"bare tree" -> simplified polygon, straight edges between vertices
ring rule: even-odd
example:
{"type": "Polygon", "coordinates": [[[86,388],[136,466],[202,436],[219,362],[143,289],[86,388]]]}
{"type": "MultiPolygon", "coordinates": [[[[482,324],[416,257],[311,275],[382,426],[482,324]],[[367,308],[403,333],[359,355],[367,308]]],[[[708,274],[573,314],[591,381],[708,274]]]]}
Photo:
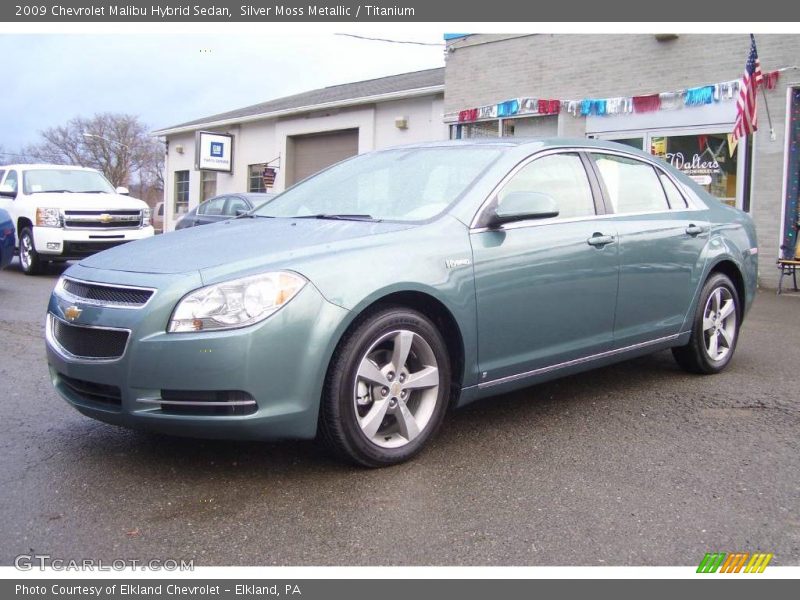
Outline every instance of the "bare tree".
{"type": "Polygon", "coordinates": [[[13,152],[7,149],[0,143],[0,165],[31,162],[31,158],[26,154],[23,151],[13,152]]]}
{"type": "Polygon", "coordinates": [[[147,127],[134,115],[111,113],[99,113],[90,118],[76,117],[63,126],[49,128],[41,132],[42,142],[27,147],[24,153],[39,161],[48,163],[80,165],[99,169],[116,186],[129,186],[137,182],[143,192],[144,187],[156,187],[160,176],[163,190],[163,178],[160,174],[163,167],[164,152],[162,144],[148,135],[147,127]]]}

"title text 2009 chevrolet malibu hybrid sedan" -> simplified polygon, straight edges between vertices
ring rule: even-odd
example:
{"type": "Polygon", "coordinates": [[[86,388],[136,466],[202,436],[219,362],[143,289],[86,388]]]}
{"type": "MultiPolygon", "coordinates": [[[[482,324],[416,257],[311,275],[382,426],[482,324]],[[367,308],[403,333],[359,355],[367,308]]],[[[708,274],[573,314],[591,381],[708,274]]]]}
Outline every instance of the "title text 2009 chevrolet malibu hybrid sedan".
{"type": "Polygon", "coordinates": [[[187,436],[244,439],[311,438],[318,434],[340,454],[366,466],[383,466],[406,460],[426,445],[442,422],[448,407],[666,348],[688,371],[710,374],[722,370],[733,357],[740,325],[755,295],[757,244],[750,216],[716,201],[687,177],[657,159],[625,146],[584,140],[495,140],[478,142],[440,142],[372,152],[344,161],[298,184],[250,214],[230,221],[136,242],[89,257],[65,271],[50,300],[46,329],[48,358],[55,387],[78,411],[105,422],[187,436]]]}

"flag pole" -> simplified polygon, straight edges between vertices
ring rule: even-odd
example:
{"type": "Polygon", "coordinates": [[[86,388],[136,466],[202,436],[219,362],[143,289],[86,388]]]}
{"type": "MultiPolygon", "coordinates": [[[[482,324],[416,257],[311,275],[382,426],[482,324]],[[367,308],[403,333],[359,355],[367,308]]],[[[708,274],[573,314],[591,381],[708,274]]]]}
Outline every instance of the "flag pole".
{"type": "Polygon", "coordinates": [[[764,104],[767,116],[770,133],[770,139],[773,140],[775,139],[775,134],[768,105],[767,98],[764,87],[763,82],[761,85],[762,96],[764,100],[764,104]]]}

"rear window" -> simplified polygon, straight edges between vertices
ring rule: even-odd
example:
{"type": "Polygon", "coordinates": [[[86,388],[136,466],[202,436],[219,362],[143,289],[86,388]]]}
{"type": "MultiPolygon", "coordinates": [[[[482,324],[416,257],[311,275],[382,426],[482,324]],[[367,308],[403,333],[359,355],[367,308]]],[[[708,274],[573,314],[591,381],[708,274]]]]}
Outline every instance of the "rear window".
{"type": "Polygon", "coordinates": [[[593,157],[598,167],[607,191],[614,213],[632,213],[664,211],[670,209],[664,190],[654,167],[644,162],[620,156],[594,153],[593,157]]]}

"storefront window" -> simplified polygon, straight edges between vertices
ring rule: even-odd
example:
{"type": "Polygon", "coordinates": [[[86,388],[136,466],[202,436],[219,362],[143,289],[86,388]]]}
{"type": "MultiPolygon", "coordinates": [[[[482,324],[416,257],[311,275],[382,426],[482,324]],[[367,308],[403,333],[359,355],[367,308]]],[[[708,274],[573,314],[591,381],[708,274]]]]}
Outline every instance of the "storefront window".
{"type": "Polygon", "coordinates": [[[715,134],[650,136],[650,153],[663,159],[701,185],[711,194],[731,206],[736,206],[738,145],[729,143],[727,133],[715,134]]]}
{"type": "Polygon", "coordinates": [[[633,147],[640,150],[644,149],[644,137],[636,137],[634,138],[622,138],[610,139],[610,141],[633,147]]]}
{"type": "Polygon", "coordinates": [[[468,139],[494,137],[499,137],[499,120],[493,120],[451,126],[451,139],[468,139]]]}

